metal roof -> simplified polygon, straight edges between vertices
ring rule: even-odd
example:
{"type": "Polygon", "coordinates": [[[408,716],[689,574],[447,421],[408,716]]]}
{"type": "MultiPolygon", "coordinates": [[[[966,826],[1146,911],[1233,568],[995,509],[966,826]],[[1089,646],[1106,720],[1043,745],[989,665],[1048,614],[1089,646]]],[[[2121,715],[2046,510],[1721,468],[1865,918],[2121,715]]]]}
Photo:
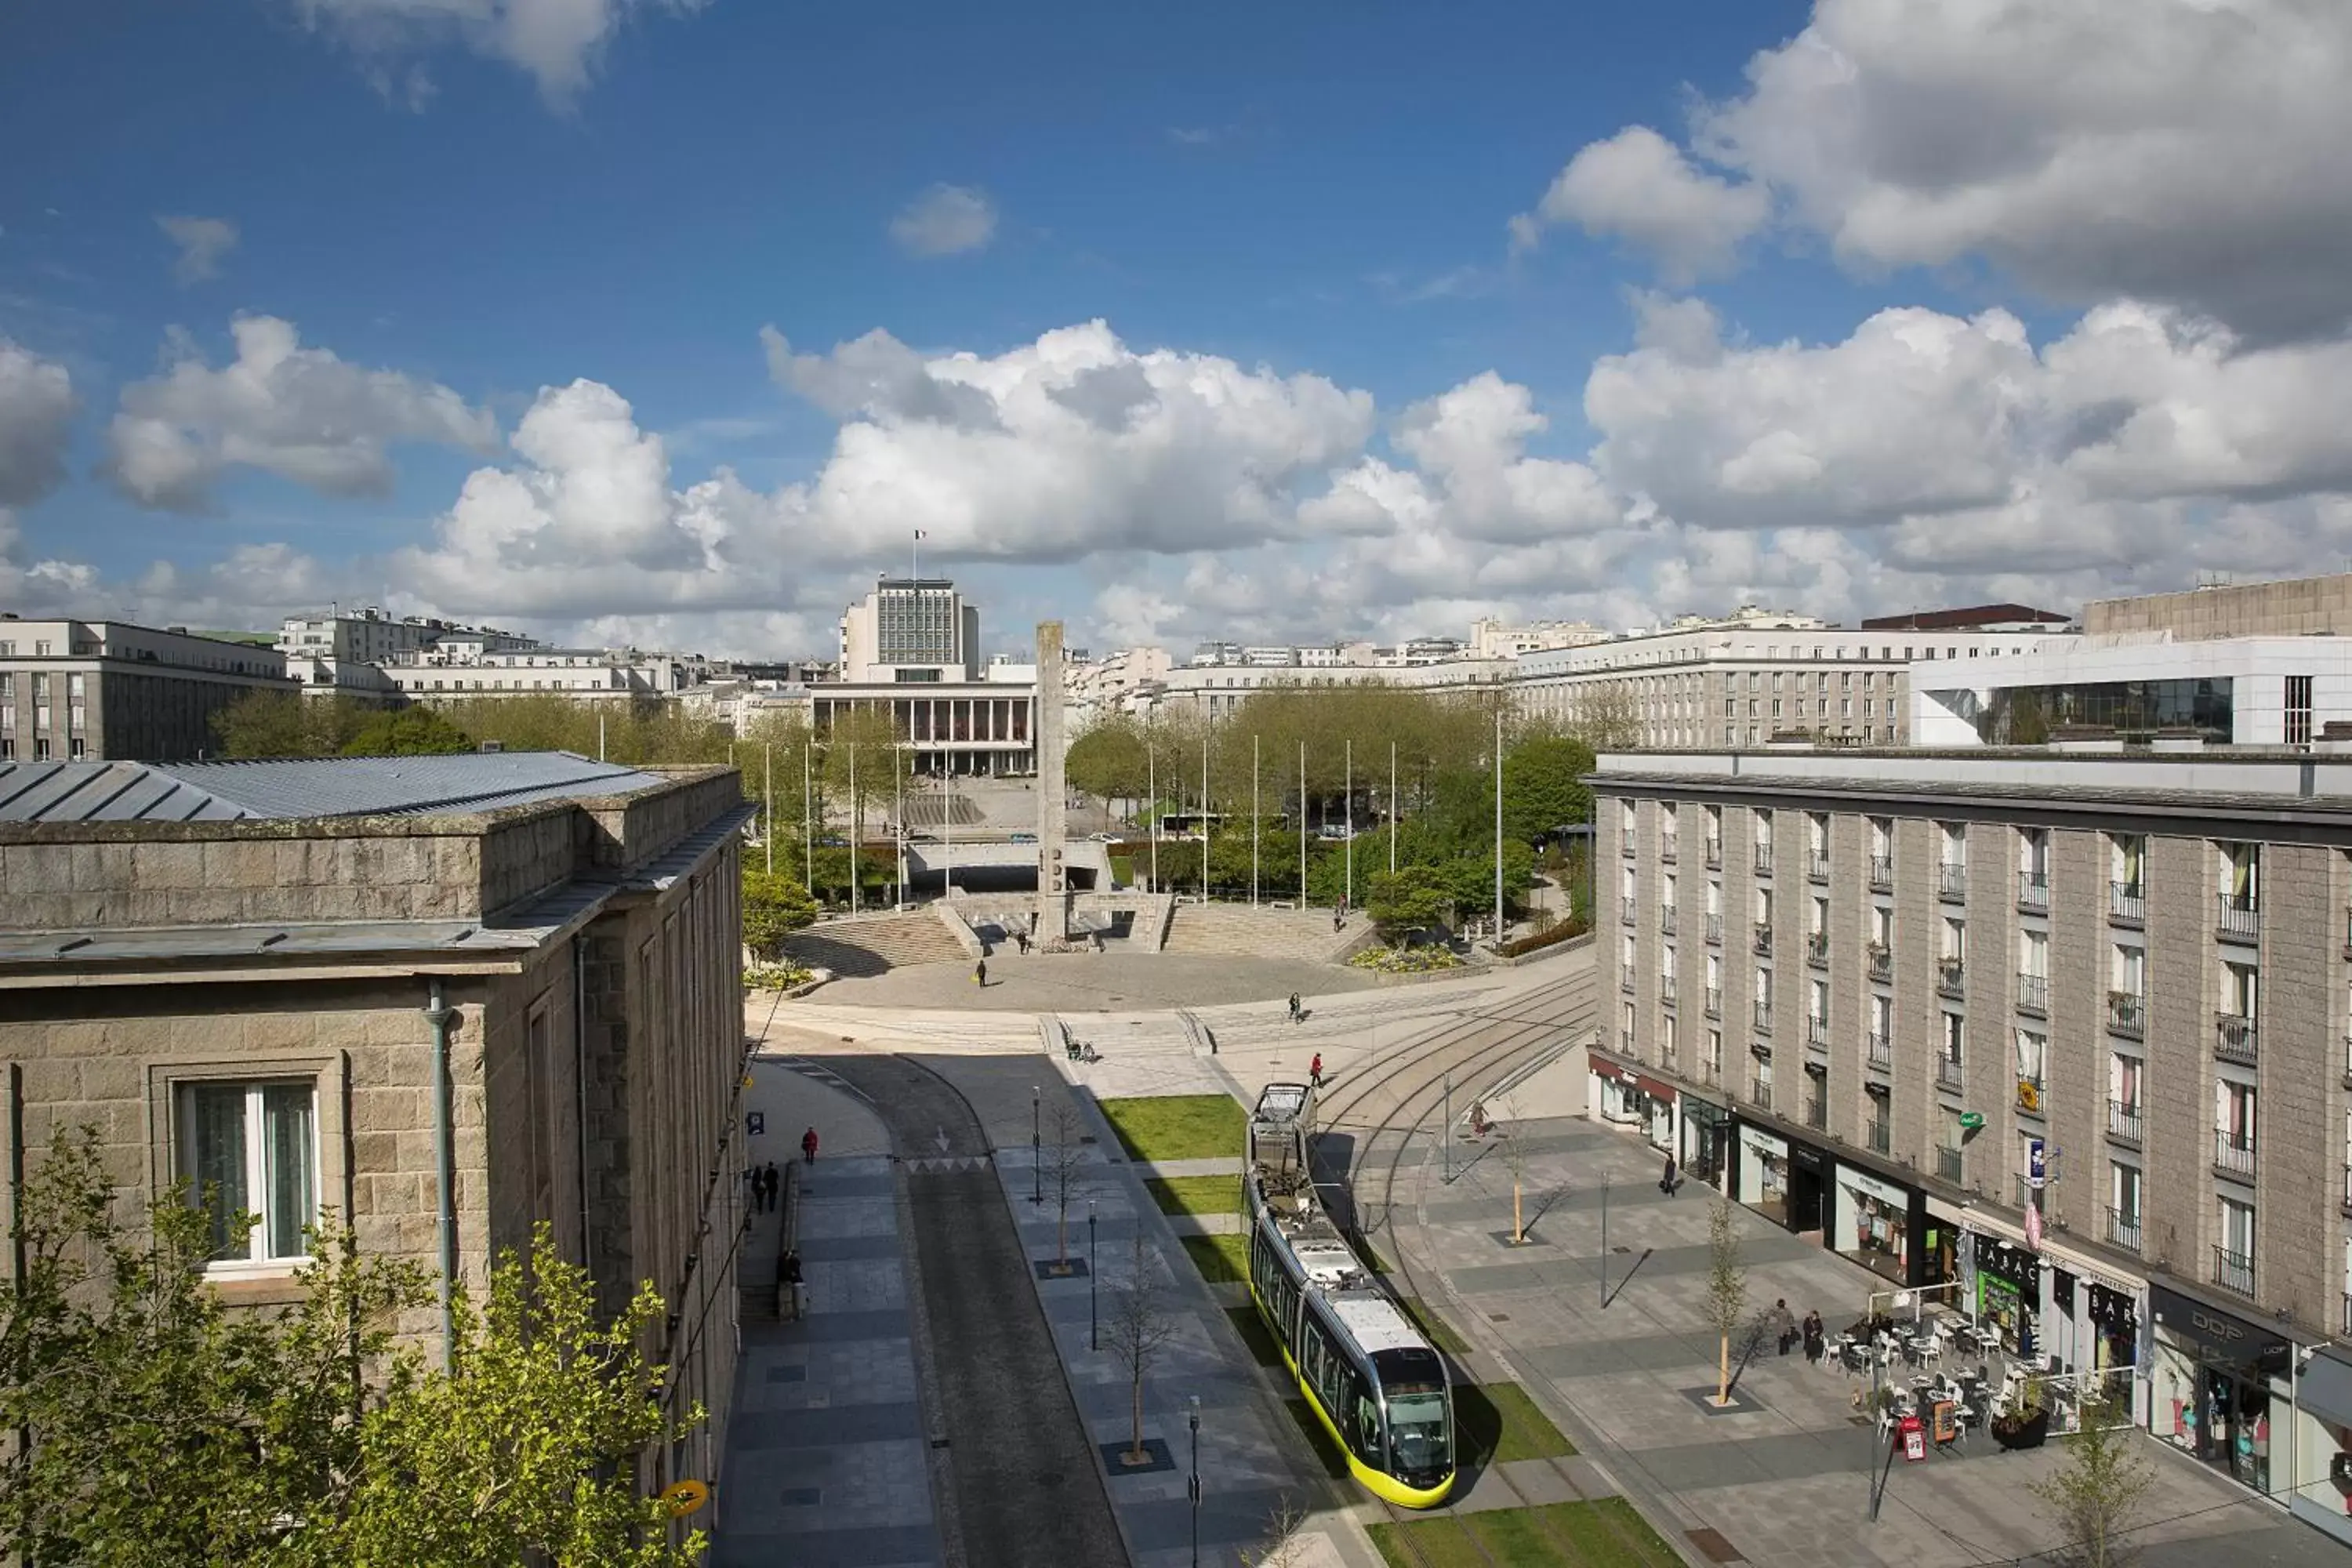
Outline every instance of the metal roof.
{"type": "Polygon", "coordinates": [[[1327,1299],[1331,1310],[1360,1348],[1368,1354],[1392,1350],[1427,1348],[1427,1342],[1393,1304],[1384,1298],[1368,1292],[1336,1295],[1327,1299]]]}
{"type": "Polygon", "coordinates": [[[434,755],[155,763],[81,761],[0,763],[0,821],[37,822],[290,819],[481,811],[544,800],[623,795],[661,784],[661,776],[564,752],[513,752],[434,755]]]}

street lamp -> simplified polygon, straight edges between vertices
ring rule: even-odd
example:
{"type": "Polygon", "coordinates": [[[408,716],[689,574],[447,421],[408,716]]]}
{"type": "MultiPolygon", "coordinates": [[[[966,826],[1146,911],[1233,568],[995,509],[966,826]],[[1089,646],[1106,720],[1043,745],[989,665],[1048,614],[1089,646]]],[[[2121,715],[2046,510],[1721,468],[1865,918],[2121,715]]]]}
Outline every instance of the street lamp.
{"type": "Polygon", "coordinates": [[[1191,1438],[1191,1471],[1189,1486],[1192,1568],[1199,1568],[1198,1528],[1202,1492],[1198,1463],[1198,1442],[1200,1425],[1200,1400],[1197,1394],[1190,1397],[1189,1425],[1191,1438]]]}
{"type": "Polygon", "coordinates": [[[1097,1310],[1098,1245],[1095,1200],[1089,1198],[1087,1217],[1089,1255],[1089,1338],[1090,1351],[1098,1351],[1098,1314],[1097,1310]]]}
{"type": "Polygon", "coordinates": [[[1033,1205],[1042,1205],[1042,1091],[1040,1087],[1033,1085],[1033,1205]]]}

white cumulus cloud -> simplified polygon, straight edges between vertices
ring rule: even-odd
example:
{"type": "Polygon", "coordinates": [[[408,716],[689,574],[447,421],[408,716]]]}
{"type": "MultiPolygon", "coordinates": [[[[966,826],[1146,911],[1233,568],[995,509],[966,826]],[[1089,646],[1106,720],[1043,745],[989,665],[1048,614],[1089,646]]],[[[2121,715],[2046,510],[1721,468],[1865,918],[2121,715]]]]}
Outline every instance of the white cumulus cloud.
{"type": "Polygon", "coordinates": [[[701,9],[708,0],[291,0],[296,15],[313,28],[329,34],[355,53],[381,90],[419,107],[433,90],[417,57],[455,42],[480,56],[507,62],[530,74],[550,104],[567,107],[588,87],[614,37],[628,21],[647,11],[683,15],[701,9]]]}
{"type": "Polygon", "coordinates": [[[1760,184],[1731,181],[1696,167],[1681,150],[1647,126],[1634,126],[1581,149],[1549,185],[1535,211],[1512,219],[1514,242],[1523,248],[1536,244],[1544,226],[1576,224],[1588,234],[1620,238],[1655,256],[1668,279],[1679,284],[1730,268],[1741,242],[1762,227],[1770,215],[1770,195],[1760,184]]]}
{"type": "Polygon", "coordinates": [[[40,356],[5,337],[0,337],[0,509],[27,505],[52,490],[65,477],[65,450],[78,403],[66,365],[40,356]]]}
{"type": "Polygon", "coordinates": [[[977,188],[939,183],[918,195],[891,220],[890,234],[903,250],[919,257],[940,257],[983,248],[993,238],[998,220],[997,208],[985,192],[977,188]]]}
{"type": "Polygon", "coordinates": [[[446,386],[389,370],[370,370],[349,363],[324,348],[303,348],[293,323],[269,316],[245,316],[231,323],[237,357],[219,369],[211,368],[184,335],[174,335],[170,366],[158,376],[126,386],[109,432],[109,472],[121,490],[143,505],[184,511],[206,507],[213,483],[230,466],[255,467],[332,496],[383,493],[394,477],[386,448],[394,442],[436,443],[480,451],[496,441],[496,421],[446,386]]]}
{"type": "Polygon", "coordinates": [[[173,267],[174,276],[183,285],[217,277],[221,261],[239,242],[239,231],[235,224],[223,218],[178,215],[158,216],[155,223],[179,250],[173,267]]]}

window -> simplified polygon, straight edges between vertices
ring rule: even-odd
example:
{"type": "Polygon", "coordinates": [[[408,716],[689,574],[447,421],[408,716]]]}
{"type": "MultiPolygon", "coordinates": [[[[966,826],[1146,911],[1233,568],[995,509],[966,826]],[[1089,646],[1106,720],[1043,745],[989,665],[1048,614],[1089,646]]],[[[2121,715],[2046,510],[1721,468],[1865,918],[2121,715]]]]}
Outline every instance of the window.
{"type": "Polygon", "coordinates": [[[2231,963],[2223,963],[2222,997],[2225,1010],[2236,1017],[2252,1019],[2256,1016],[2260,985],[2259,973],[2254,965],[2231,963]]]}
{"type": "Polygon", "coordinates": [[[1817,938],[1825,938],[1829,911],[1829,900],[1823,897],[1815,897],[1810,900],[1809,935],[1817,938]]]}
{"type": "Polygon", "coordinates": [[[1892,861],[1894,826],[1892,818],[1874,817],[1869,819],[1871,853],[1874,861],[1892,861]]]}
{"type": "Polygon", "coordinates": [[[191,1083],[179,1088],[174,1144],[180,1172],[194,1184],[199,1202],[209,1202],[215,1264],[236,1265],[300,1259],[309,1252],[303,1228],[316,1217],[319,1189],[314,1087],[308,1082],[191,1083]],[[260,1216],[248,1236],[240,1240],[235,1234],[234,1217],[242,1211],[260,1216]]]}
{"type": "Polygon", "coordinates": [[[2253,1293],[2253,1274],[2255,1211],[2252,1205],[2225,1197],[2219,1200],[2219,1243],[2216,1249],[2214,1283],[2248,1296],[2253,1293]]]}
{"type": "Polygon", "coordinates": [[[2118,1160],[2111,1164],[2109,1238],[2120,1245],[2135,1248],[2138,1247],[2141,1229],[2142,1173],[2137,1166],[2118,1160]]]}
{"type": "Polygon", "coordinates": [[[2041,1112],[2045,1084],[2047,1037],[2041,1033],[2021,1028],[2016,1031],[2016,1052],[2017,1103],[2020,1110],[2032,1112],[2041,1112]]]}
{"type": "Polygon", "coordinates": [[[1965,963],[1966,955],[1966,928],[1964,921],[1947,917],[1941,922],[1941,941],[1939,957],[1948,963],[1965,963]]]}
{"type": "Polygon", "coordinates": [[[2284,740],[2287,744],[2298,746],[2308,745],[2312,739],[2313,678],[2308,675],[2292,675],[2284,678],[2284,740]]]}
{"type": "Polygon", "coordinates": [[[1942,1022],[1941,1057],[1944,1061],[1956,1068],[1964,1060],[1964,1023],[1960,1015],[1944,1011],[1940,1016],[1942,1022]]]}
{"type": "Polygon", "coordinates": [[[2226,1168],[2251,1173],[2255,1145],[2257,1089],[2250,1085],[2224,1080],[2215,1084],[2216,1162],[2226,1168]]]}

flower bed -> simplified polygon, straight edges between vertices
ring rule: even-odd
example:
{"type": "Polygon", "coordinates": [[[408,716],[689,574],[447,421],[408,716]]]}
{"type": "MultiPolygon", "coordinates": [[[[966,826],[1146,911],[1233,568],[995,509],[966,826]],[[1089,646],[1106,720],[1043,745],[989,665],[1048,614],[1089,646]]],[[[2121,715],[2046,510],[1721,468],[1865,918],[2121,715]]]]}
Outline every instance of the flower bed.
{"type": "Polygon", "coordinates": [[[1462,967],[1462,960],[1444,947],[1432,945],[1413,948],[1371,947],[1357,953],[1349,962],[1350,966],[1384,973],[1399,974],[1426,973],[1462,967]]]}

